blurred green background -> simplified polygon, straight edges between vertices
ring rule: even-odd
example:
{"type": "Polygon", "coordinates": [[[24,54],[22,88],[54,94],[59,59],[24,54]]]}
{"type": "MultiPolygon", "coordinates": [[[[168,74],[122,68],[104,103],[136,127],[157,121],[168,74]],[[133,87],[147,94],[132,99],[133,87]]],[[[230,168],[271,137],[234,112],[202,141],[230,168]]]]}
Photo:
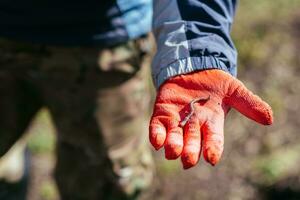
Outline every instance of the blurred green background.
{"type": "MultiPolygon", "coordinates": [[[[300,46],[300,0],[241,0],[239,6],[233,29],[233,38],[239,53],[239,60],[238,77],[251,89],[272,105],[274,111],[275,119],[274,125],[270,127],[264,127],[256,124],[245,118],[240,114],[232,110],[226,121],[225,127],[225,151],[221,162],[215,167],[211,167],[201,159],[197,167],[186,171],[182,170],[179,161],[166,161],[162,152],[154,152],[157,166],[157,178],[151,190],[143,195],[142,199],[170,200],[201,199],[227,199],[231,200],[248,199],[300,199],[300,136],[299,132],[300,126],[300,46]]],[[[54,163],[54,150],[55,144],[54,127],[51,121],[51,117],[45,108],[37,116],[29,130],[30,136],[29,148],[33,155],[32,172],[32,178],[29,195],[29,200],[54,200],[58,199],[56,187],[51,176],[54,163]]]]}

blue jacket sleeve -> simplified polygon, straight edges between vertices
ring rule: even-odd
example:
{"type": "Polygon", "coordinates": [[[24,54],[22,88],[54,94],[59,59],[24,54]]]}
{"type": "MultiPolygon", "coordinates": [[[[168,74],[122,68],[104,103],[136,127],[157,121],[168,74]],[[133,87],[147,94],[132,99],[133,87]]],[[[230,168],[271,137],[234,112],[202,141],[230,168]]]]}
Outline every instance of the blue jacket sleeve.
{"type": "Polygon", "coordinates": [[[231,27],[235,13],[236,0],[154,0],[154,6],[153,29],[157,45],[157,51],[154,57],[152,65],[152,74],[155,85],[158,88],[164,81],[173,76],[187,73],[198,70],[212,69],[214,68],[224,70],[236,77],[237,53],[230,36],[231,27]]]}

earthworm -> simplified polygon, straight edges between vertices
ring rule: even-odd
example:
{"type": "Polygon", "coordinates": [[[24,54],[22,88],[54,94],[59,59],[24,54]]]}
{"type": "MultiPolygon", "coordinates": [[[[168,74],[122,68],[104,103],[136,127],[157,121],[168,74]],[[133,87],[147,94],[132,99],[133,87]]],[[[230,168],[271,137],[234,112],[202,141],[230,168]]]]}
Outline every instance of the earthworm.
{"type": "Polygon", "coordinates": [[[210,94],[208,97],[202,97],[194,99],[189,103],[190,109],[190,111],[188,115],[181,121],[179,125],[180,127],[184,127],[185,125],[190,119],[195,112],[194,104],[198,102],[205,101],[203,102],[207,102],[210,98],[210,94]]]}

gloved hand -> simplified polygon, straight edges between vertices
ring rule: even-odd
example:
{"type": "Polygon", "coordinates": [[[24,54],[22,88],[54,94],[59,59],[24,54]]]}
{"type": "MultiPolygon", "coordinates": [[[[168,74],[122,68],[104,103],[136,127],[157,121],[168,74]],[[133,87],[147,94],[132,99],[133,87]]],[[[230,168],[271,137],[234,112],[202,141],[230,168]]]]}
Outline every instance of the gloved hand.
{"type": "Polygon", "coordinates": [[[188,74],[175,76],[166,81],[160,88],[157,95],[153,113],[151,120],[149,129],[150,133],[149,137],[151,143],[157,150],[164,146],[166,159],[177,159],[180,155],[184,170],[193,166],[199,161],[201,150],[206,161],[214,166],[219,160],[223,151],[224,137],[223,128],[224,130],[224,119],[230,108],[234,108],[247,117],[255,121],[264,125],[270,125],[273,121],[272,111],[270,106],[250,91],[238,80],[229,74],[221,70],[214,69],[210,70],[199,71],[188,74]]]}

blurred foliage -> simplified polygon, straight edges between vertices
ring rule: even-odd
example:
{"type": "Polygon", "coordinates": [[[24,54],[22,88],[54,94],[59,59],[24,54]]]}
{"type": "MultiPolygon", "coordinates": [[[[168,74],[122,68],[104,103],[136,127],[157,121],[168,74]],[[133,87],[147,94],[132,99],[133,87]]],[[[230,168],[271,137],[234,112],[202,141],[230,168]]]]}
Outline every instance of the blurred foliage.
{"type": "Polygon", "coordinates": [[[52,176],[52,171],[55,164],[54,152],[56,140],[55,135],[55,128],[48,110],[49,109],[43,108],[37,114],[33,120],[31,125],[27,132],[29,134],[28,141],[28,148],[32,155],[31,174],[29,190],[27,199],[34,200],[59,200],[58,191],[52,176]]]}
{"type": "Polygon", "coordinates": [[[175,175],[176,175],[176,173],[180,172],[181,168],[182,169],[181,165],[179,165],[179,163],[175,161],[172,161],[164,159],[164,155],[160,154],[159,158],[161,159],[160,162],[157,162],[157,166],[156,166],[159,171],[163,174],[168,176],[175,175]]]}
{"type": "Polygon", "coordinates": [[[42,109],[38,112],[36,117],[35,117],[33,125],[30,127],[29,132],[32,134],[28,143],[28,146],[31,152],[35,154],[42,153],[48,153],[53,152],[53,151],[55,147],[55,129],[53,123],[52,123],[50,114],[48,110],[46,109],[42,109]]]}
{"type": "Polygon", "coordinates": [[[272,184],[278,180],[279,180],[292,173],[296,174],[299,172],[298,165],[299,161],[300,163],[300,158],[299,154],[300,150],[300,145],[296,145],[298,146],[289,146],[288,148],[284,148],[276,150],[270,154],[268,155],[260,156],[254,161],[255,163],[253,167],[257,169],[257,172],[261,175],[257,181],[264,181],[270,184],[272,184]]]}
{"type": "Polygon", "coordinates": [[[55,183],[51,181],[47,181],[43,182],[40,188],[40,195],[42,199],[47,200],[53,200],[57,199],[58,194],[57,191],[56,186],[55,188],[55,183]]]}

